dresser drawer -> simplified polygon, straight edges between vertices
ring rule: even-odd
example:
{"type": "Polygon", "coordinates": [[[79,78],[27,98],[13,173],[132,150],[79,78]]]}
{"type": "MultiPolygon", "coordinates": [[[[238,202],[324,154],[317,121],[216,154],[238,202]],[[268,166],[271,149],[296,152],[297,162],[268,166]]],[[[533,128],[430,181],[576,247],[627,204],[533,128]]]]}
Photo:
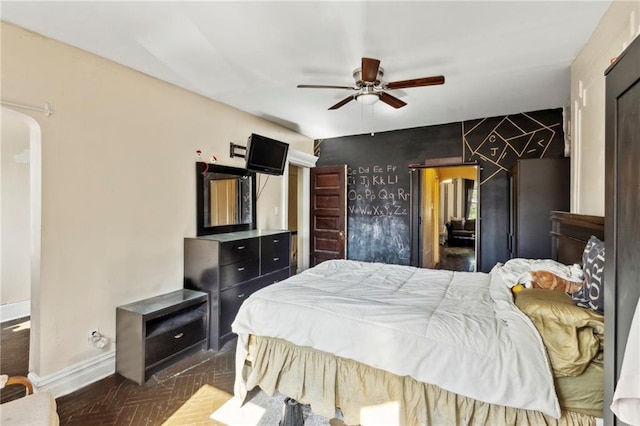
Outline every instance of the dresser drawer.
{"type": "Polygon", "coordinates": [[[261,257],[261,270],[262,274],[268,274],[275,271],[280,269],[289,267],[289,261],[288,254],[283,255],[265,256],[261,257]]]}
{"type": "Polygon", "coordinates": [[[161,334],[146,339],[145,346],[145,364],[147,368],[152,367],[154,363],[161,361],[171,355],[176,354],[182,350],[207,338],[207,316],[201,318],[161,334]]]}
{"type": "Polygon", "coordinates": [[[220,289],[222,290],[242,282],[247,281],[258,276],[259,274],[259,259],[251,259],[223,266],[220,269],[220,289]]]}
{"type": "Polygon", "coordinates": [[[266,274],[289,266],[290,246],[290,233],[282,233],[284,234],[279,234],[261,237],[261,274],[266,274]]]}
{"type": "Polygon", "coordinates": [[[291,238],[289,233],[281,233],[283,234],[278,234],[266,236],[261,237],[261,244],[262,256],[280,256],[285,255],[285,257],[289,255],[290,242],[290,238],[291,238]]]}
{"type": "Polygon", "coordinates": [[[286,268],[261,276],[259,280],[262,284],[261,287],[265,287],[286,279],[290,277],[290,268],[286,268]]]}
{"type": "Polygon", "coordinates": [[[250,238],[252,239],[234,240],[236,241],[225,242],[220,244],[219,263],[221,265],[226,265],[252,259],[258,259],[260,254],[259,242],[258,238],[250,238]]]}
{"type": "Polygon", "coordinates": [[[221,301],[220,308],[220,337],[230,332],[231,332],[231,325],[240,307],[244,300],[256,291],[263,287],[264,287],[263,280],[259,279],[224,290],[220,294],[221,301]]]}

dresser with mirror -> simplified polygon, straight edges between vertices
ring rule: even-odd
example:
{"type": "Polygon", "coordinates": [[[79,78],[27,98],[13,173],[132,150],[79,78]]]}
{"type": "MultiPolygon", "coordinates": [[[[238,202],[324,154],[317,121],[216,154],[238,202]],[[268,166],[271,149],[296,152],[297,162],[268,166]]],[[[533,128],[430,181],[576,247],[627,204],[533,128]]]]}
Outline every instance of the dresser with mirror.
{"type": "Polygon", "coordinates": [[[184,239],[184,288],[206,292],[209,296],[209,349],[218,350],[235,335],[231,331],[231,325],[242,302],[258,289],[290,277],[290,232],[286,230],[264,230],[256,228],[256,174],[243,169],[204,163],[196,163],[197,227],[197,237],[184,239]]]}

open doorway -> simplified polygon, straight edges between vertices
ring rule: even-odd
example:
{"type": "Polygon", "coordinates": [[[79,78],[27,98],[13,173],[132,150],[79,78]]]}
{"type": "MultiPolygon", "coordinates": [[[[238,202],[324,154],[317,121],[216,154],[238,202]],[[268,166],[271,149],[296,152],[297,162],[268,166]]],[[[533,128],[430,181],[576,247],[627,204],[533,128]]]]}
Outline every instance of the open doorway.
{"type": "Polygon", "coordinates": [[[7,335],[7,329],[14,338],[11,342],[2,341],[0,345],[13,349],[3,352],[2,361],[5,375],[23,375],[39,369],[39,333],[40,249],[41,227],[41,132],[40,127],[34,119],[9,108],[1,107],[2,129],[0,141],[0,158],[2,163],[0,177],[1,237],[0,260],[0,316],[3,325],[2,340],[7,335]],[[7,352],[11,359],[20,370],[13,372],[7,367],[3,353],[7,352]],[[29,335],[26,342],[21,338],[15,339],[20,334],[29,335]]]}
{"type": "Polygon", "coordinates": [[[282,225],[292,231],[292,241],[291,246],[296,251],[292,253],[291,273],[293,274],[309,268],[310,238],[310,221],[311,217],[310,208],[310,171],[315,165],[318,158],[310,154],[290,148],[288,154],[288,170],[283,180],[283,202],[282,209],[287,212],[282,225]]]}
{"type": "Polygon", "coordinates": [[[479,198],[478,179],[478,166],[460,165],[462,166],[432,167],[422,168],[419,173],[419,184],[415,189],[419,189],[418,224],[419,233],[415,235],[419,243],[417,260],[420,267],[461,271],[475,271],[477,262],[477,250],[479,238],[478,202],[479,198]]]}
{"type": "Polygon", "coordinates": [[[290,275],[296,275],[298,268],[298,204],[298,193],[299,167],[291,164],[289,166],[288,180],[288,221],[287,228],[291,233],[291,241],[290,246],[291,250],[290,267],[290,275]]]}

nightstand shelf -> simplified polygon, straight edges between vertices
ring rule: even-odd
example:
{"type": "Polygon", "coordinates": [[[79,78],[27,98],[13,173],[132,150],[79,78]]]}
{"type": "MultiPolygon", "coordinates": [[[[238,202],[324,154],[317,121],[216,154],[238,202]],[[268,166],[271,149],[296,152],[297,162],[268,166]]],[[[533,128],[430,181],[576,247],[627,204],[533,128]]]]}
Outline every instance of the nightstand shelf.
{"type": "Polygon", "coordinates": [[[203,292],[183,289],[118,307],[116,311],[117,344],[116,349],[116,372],[142,385],[151,375],[190,353],[208,347],[208,295],[203,292]]]}

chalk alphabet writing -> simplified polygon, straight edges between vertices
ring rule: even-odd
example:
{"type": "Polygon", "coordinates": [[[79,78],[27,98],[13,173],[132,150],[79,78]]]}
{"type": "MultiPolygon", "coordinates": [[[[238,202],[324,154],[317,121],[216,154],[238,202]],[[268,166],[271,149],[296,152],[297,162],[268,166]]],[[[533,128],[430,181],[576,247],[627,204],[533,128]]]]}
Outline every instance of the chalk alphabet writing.
{"type": "Polygon", "coordinates": [[[398,166],[391,164],[375,164],[365,166],[347,167],[347,181],[348,187],[347,198],[349,202],[349,211],[351,215],[374,216],[406,216],[410,213],[407,203],[409,196],[409,191],[399,184],[398,171],[398,166]]]}

